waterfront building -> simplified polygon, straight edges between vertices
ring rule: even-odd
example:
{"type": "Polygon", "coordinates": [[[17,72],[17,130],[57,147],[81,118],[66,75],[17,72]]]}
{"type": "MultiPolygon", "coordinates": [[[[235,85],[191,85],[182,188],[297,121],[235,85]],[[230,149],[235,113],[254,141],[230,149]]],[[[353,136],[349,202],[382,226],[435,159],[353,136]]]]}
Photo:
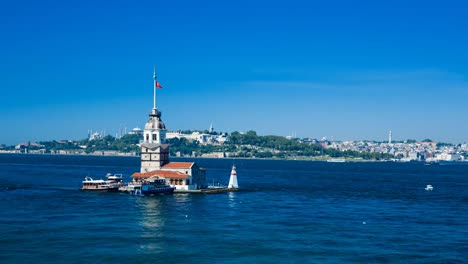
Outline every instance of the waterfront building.
{"type": "Polygon", "coordinates": [[[143,139],[140,143],[141,151],[141,172],[132,174],[134,181],[139,181],[153,177],[162,178],[166,179],[166,183],[179,190],[194,190],[206,187],[206,181],[205,170],[201,168],[194,162],[169,162],[169,150],[170,146],[166,142],[166,138],[167,131],[164,123],[161,118],[162,114],[156,107],[156,88],[157,84],[156,75],[154,71],[154,103],[153,108],[149,115],[149,119],[145,125],[143,132],[143,139]]]}
{"type": "Polygon", "coordinates": [[[407,156],[407,160],[410,161],[415,161],[420,160],[420,156],[419,152],[414,151],[410,151],[407,156]]]}
{"type": "Polygon", "coordinates": [[[442,161],[457,161],[462,160],[462,156],[460,154],[450,153],[441,153],[436,155],[436,159],[442,161]]]}
{"type": "Polygon", "coordinates": [[[194,162],[170,162],[162,166],[160,169],[151,171],[138,173],[134,173],[132,176],[135,181],[138,181],[153,177],[162,178],[166,179],[166,183],[177,189],[175,190],[195,190],[203,188],[206,188],[206,182],[205,169],[201,168],[194,162]]]}

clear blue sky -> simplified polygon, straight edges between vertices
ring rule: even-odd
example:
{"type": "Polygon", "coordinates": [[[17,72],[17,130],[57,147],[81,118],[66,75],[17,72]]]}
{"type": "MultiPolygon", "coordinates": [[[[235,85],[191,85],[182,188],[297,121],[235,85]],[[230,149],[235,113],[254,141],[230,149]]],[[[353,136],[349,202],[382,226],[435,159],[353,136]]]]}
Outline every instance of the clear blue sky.
{"type": "Polygon", "coordinates": [[[1,91],[0,116],[1,128],[0,143],[11,144],[29,140],[70,139],[85,138],[88,129],[103,130],[115,135],[120,126],[130,128],[143,126],[152,107],[152,79],[153,63],[157,67],[158,79],[164,87],[158,94],[158,107],[169,130],[190,129],[207,129],[212,122],[216,130],[225,132],[255,130],[260,134],[286,135],[296,132],[298,136],[318,138],[325,136],[340,140],[374,139],[383,141],[391,128],[395,139],[424,138],[452,142],[468,142],[468,5],[463,2],[441,1],[385,1],[313,1],[81,1],[2,1],[0,8],[0,87],[1,91]]]}

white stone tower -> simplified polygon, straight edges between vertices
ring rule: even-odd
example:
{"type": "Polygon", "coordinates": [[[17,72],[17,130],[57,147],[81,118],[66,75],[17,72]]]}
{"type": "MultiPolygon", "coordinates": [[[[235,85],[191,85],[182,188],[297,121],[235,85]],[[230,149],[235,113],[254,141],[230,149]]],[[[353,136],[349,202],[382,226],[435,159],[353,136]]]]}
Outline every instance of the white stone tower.
{"type": "Polygon", "coordinates": [[[388,144],[392,144],[392,132],[390,129],[389,134],[388,144]]]}
{"type": "Polygon", "coordinates": [[[233,165],[229,182],[228,187],[228,188],[233,189],[237,189],[239,188],[238,184],[236,171],[236,167],[233,165]]]}
{"type": "Polygon", "coordinates": [[[161,118],[161,112],[157,110],[156,103],[156,93],[157,83],[156,72],[154,69],[154,102],[153,109],[149,115],[149,119],[145,125],[143,136],[143,140],[141,143],[141,173],[162,169],[160,168],[169,162],[169,145],[165,144],[166,138],[166,134],[167,130],[161,118]]]}

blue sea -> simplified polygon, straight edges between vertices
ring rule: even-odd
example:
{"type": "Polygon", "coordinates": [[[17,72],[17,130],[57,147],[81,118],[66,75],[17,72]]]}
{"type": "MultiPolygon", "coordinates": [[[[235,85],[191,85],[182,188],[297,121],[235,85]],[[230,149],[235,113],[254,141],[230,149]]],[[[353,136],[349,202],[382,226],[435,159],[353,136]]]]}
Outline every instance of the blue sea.
{"type": "MultiPolygon", "coordinates": [[[[468,263],[468,164],[461,164],[425,166],[419,163],[339,163],[263,160],[235,160],[241,191],[234,193],[210,194],[180,194],[152,197],[136,197],[121,193],[95,193],[78,191],[85,175],[100,179],[107,173],[123,173],[128,181],[132,172],[139,171],[139,159],[135,157],[105,157],[83,156],[15,155],[1,154],[0,159],[0,263],[425,263],[468,263]],[[434,192],[424,191],[426,184],[434,185],[434,192]]],[[[207,169],[207,177],[210,182],[227,182],[233,161],[221,159],[195,159],[198,164],[207,169]]]]}

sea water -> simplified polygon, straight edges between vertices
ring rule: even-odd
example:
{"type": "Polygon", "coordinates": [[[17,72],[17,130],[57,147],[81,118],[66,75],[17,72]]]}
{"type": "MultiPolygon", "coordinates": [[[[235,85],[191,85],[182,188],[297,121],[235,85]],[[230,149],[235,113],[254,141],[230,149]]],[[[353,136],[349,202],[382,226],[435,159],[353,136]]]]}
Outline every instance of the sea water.
{"type": "Polygon", "coordinates": [[[4,155],[0,156],[0,263],[425,263],[466,263],[468,256],[468,166],[462,163],[445,166],[439,165],[427,166],[417,163],[339,163],[261,160],[195,159],[199,165],[206,168],[208,183],[228,183],[231,166],[235,162],[241,192],[212,194],[179,194],[151,197],[136,197],[121,193],[96,193],[79,191],[83,178],[88,175],[96,179],[103,178],[106,173],[123,173],[127,181],[132,173],[139,170],[139,158],[133,157],[60,156],[48,155],[4,155]],[[434,191],[424,191],[427,184],[434,186],[434,191]]]}

